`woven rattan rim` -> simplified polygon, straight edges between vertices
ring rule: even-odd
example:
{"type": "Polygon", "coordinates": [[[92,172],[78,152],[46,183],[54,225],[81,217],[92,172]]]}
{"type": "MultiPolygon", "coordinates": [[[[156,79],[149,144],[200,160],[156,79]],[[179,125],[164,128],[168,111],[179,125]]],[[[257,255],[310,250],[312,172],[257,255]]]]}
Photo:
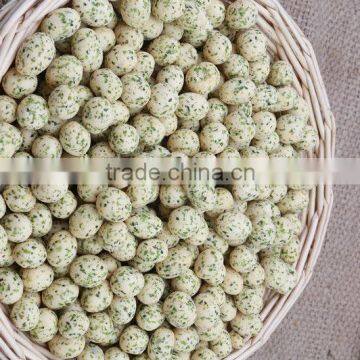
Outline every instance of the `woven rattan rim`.
{"type": "MultiPolygon", "coordinates": [[[[334,156],[335,146],[335,122],[330,106],[315,54],[312,46],[298,26],[277,0],[254,0],[258,7],[260,16],[258,25],[268,38],[268,46],[271,53],[277,57],[291,63],[298,78],[294,85],[300,95],[304,97],[312,109],[310,120],[312,125],[317,129],[320,139],[319,144],[313,156],[330,158],[334,156]]],[[[301,236],[302,249],[296,268],[300,275],[297,285],[291,293],[283,296],[270,294],[261,315],[264,322],[264,327],[256,337],[246,341],[244,347],[228,356],[226,360],[242,360],[246,359],[263,346],[299,297],[309,281],[311,277],[323,243],[333,203],[333,194],[331,185],[318,186],[311,191],[309,207],[302,215],[303,229],[301,236]]],[[[17,50],[24,39],[35,31],[44,17],[53,10],[65,4],[70,0],[14,0],[0,9],[0,81],[13,62],[17,50]]],[[[58,359],[45,348],[32,342],[26,335],[16,329],[8,318],[8,309],[0,303],[0,360],[39,360],[58,359]]]]}

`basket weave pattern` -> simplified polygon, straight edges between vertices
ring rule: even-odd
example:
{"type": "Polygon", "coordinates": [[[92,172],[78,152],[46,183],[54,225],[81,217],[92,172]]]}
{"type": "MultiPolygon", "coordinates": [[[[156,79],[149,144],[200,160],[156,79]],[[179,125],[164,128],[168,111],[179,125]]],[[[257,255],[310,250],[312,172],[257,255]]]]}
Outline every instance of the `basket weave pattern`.
{"type": "MultiPolygon", "coordinates": [[[[294,86],[299,93],[308,103],[312,109],[310,119],[311,125],[317,129],[320,141],[313,157],[329,158],[334,156],[335,144],[335,123],[314,51],[310,43],[296,24],[277,0],[253,0],[257,3],[260,15],[258,25],[268,38],[268,48],[271,55],[291,63],[297,76],[294,86]]],[[[261,314],[264,326],[260,333],[254,338],[247,341],[242,349],[231,354],[226,360],[245,360],[265,343],[301,294],[311,277],[324,239],[333,201],[333,195],[331,186],[318,186],[310,192],[310,201],[308,209],[302,213],[303,230],[300,238],[302,247],[301,254],[295,267],[300,275],[297,286],[287,295],[282,296],[270,293],[261,314]]],[[[53,10],[66,4],[69,0],[12,0],[0,9],[0,81],[13,62],[17,50],[24,39],[35,31],[44,17],[53,10]]],[[[45,348],[34,343],[24,334],[14,327],[8,317],[8,309],[0,303],[0,360],[37,360],[58,359],[45,348]]]]}

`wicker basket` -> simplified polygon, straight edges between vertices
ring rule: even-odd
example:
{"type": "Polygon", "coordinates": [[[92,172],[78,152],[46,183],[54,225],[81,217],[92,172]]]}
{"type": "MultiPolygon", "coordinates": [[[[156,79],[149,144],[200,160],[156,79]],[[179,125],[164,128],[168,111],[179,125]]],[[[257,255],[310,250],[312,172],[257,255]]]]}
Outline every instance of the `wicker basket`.
{"type": "MultiPolygon", "coordinates": [[[[297,75],[297,79],[294,85],[300,95],[304,97],[312,109],[310,122],[318,131],[320,142],[313,156],[330,158],[334,156],[335,142],[335,121],[331,112],[328,99],[314,51],[310,43],[296,24],[277,0],[255,0],[258,6],[260,17],[258,25],[268,38],[268,46],[270,53],[276,57],[287,61],[291,63],[297,75]]],[[[256,337],[247,341],[242,349],[230,355],[226,360],[243,360],[248,358],[266,342],[304,290],[311,277],[322,246],[330,216],[333,200],[332,186],[318,186],[311,191],[309,207],[302,215],[303,230],[301,236],[302,251],[296,267],[300,275],[297,285],[289,295],[282,296],[271,293],[261,314],[265,326],[256,337]]],[[[24,39],[35,31],[44,17],[53,10],[66,4],[70,0],[13,0],[0,9],[0,81],[13,62],[17,50],[24,39]]],[[[14,327],[8,317],[8,309],[0,303],[0,360],[8,359],[15,360],[35,360],[58,359],[45,348],[34,343],[24,334],[14,327]]]]}

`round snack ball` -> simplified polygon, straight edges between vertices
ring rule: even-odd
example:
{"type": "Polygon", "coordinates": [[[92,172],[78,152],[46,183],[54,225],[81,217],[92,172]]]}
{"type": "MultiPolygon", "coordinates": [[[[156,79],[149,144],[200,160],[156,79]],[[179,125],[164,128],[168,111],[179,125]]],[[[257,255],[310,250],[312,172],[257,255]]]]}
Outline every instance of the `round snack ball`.
{"type": "Polygon", "coordinates": [[[201,252],[197,258],[194,265],[194,270],[197,276],[202,279],[213,285],[217,285],[221,284],[224,280],[225,276],[225,268],[223,264],[224,259],[222,255],[219,251],[212,247],[211,247],[201,252]]]}
{"type": "Polygon", "coordinates": [[[116,43],[116,38],[115,34],[113,30],[107,27],[99,27],[94,29],[95,32],[97,36],[101,48],[103,52],[108,52],[116,43]]]}
{"type": "Polygon", "coordinates": [[[126,45],[116,45],[106,54],[105,59],[105,67],[113,71],[117,76],[121,76],[132,71],[135,67],[137,63],[137,59],[136,52],[130,46],[126,45]]]}
{"type": "Polygon", "coordinates": [[[258,29],[250,29],[239,35],[236,42],[239,52],[243,57],[249,61],[256,61],[263,57],[266,53],[267,40],[265,35],[258,29]]]}
{"type": "Polygon", "coordinates": [[[35,328],[32,329],[29,334],[32,339],[39,343],[45,343],[49,341],[57,334],[58,328],[58,318],[55,312],[49,309],[45,308],[40,308],[39,320],[35,328]]]}
{"type": "Polygon", "coordinates": [[[292,115],[283,115],[277,119],[277,124],[276,131],[279,136],[280,140],[283,144],[293,144],[301,141],[304,135],[305,125],[306,125],[300,117],[292,115]]]}
{"type": "Polygon", "coordinates": [[[48,264],[43,264],[38,267],[31,269],[22,269],[21,275],[23,282],[25,290],[31,292],[39,292],[44,290],[50,286],[53,281],[54,277],[54,271],[48,264]]]}
{"type": "Polygon", "coordinates": [[[210,347],[213,352],[221,359],[224,358],[229,355],[232,351],[232,344],[230,335],[227,330],[224,329],[221,333],[218,339],[215,340],[210,342],[210,347]]]}
{"type": "MultiPolygon", "coordinates": [[[[127,231],[125,235],[121,237],[119,244],[111,253],[114,258],[119,261],[128,261],[134,258],[136,253],[137,241],[135,237],[131,233],[127,231]]],[[[109,245],[110,239],[112,234],[110,235],[108,240],[106,240],[106,235],[105,237],[102,229],[100,232],[101,236],[105,238],[103,246],[105,248],[112,247],[109,245]]],[[[113,228],[116,227],[118,231],[120,227],[118,222],[117,225],[113,225],[109,228],[113,228]]]]}
{"type": "Polygon", "coordinates": [[[153,331],[160,327],[165,320],[165,316],[162,311],[162,304],[159,303],[151,305],[140,305],[140,306],[137,312],[136,318],[136,322],[139,327],[148,332],[153,331]]]}
{"type": "Polygon", "coordinates": [[[185,205],[187,199],[186,192],[182,186],[180,185],[162,185],[160,188],[159,198],[162,204],[163,204],[168,208],[172,209],[185,205]]]}
{"type": "Polygon", "coordinates": [[[90,343],[88,344],[87,344],[82,352],[77,358],[77,360],[103,360],[105,359],[103,350],[98,346],[94,344],[90,343]]]}
{"type": "Polygon", "coordinates": [[[181,239],[186,239],[196,234],[199,228],[201,223],[201,219],[199,214],[196,210],[189,206],[181,206],[171,212],[168,223],[168,227],[171,233],[177,236],[181,239]]]}
{"type": "Polygon", "coordinates": [[[20,243],[25,241],[31,236],[32,232],[32,224],[28,216],[24,214],[20,213],[10,213],[3,217],[2,221],[2,225],[5,231],[6,231],[7,239],[12,242],[16,243],[20,243]]]}
{"type": "Polygon", "coordinates": [[[295,79],[295,75],[293,69],[289,63],[285,61],[279,60],[281,61],[277,61],[272,64],[270,73],[267,79],[267,82],[271,85],[276,86],[280,86],[291,85],[295,79]]]}
{"type": "Polygon", "coordinates": [[[191,30],[198,31],[205,26],[207,20],[206,15],[205,8],[201,6],[200,2],[184,1],[183,13],[180,18],[177,19],[176,23],[181,27],[186,30],[191,30]]]}
{"type": "Polygon", "coordinates": [[[310,110],[311,112],[309,105],[307,101],[301,97],[299,97],[296,105],[294,108],[287,112],[289,114],[300,116],[306,124],[308,122],[310,115],[310,110]]]}
{"type": "Polygon", "coordinates": [[[230,266],[236,271],[242,274],[248,273],[254,270],[258,263],[257,262],[257,258],[256,254],[252,252],[249,248],[244,245],[240,245],[231,251],[229,259],[230,266]]]}
{"type": "Polygon", "coordinates": [[[129,356],[118,348],[116,347],[111,347],[105,351],[105,360],[129,360],[129,356]]]}
{"type": "Polygon", "coordinates": [[[148,354],[150,358],[168,358],[171,356],[174,345],[175,340],[173,331],[165,327],[163,327],[156,330],[151,336],[148,348],[148,354]]]}
{"type": "Polygon", "coordinates": [[[23,242],[18,244],[14,247],[12,256],[17,264],[23,268],[36,268],[45,262],[46,258],[46,251],[44,245],[38,240],[31,238],[23,242]]]}
{"type": "Polygon", "coordinates": [[[132,247],[131,241],[128,241],[129,235],[130,235],[126,226],[123,222],[119,222],[113,223],[109,222],[102,225],[97,235],[102,241],[102,248],[107,251],[112,252],[120,251],[127,252],[131,249],[125,249],[128,247],[132,247]]]}
{"type": "Polygon", "coordinates": [[[220,80],[220,73],[216,66],[209,62],[201,62],[200,64],[194,65],[187,71],[185,80],[187,86],[190,91],[204,95],[210,93],[216,89],[219,84],[220,80]]]}
{"type": "Polygon", "coordinates": [[[10,268],[2,267],[0,270],[0,281],[1,285],[0,290],[0,302],[6,305],[10,305],[15,303],[20,300],[23,294],[23,284],[22,280],[17,272],[10,268]]]}
{"type": "Polygon", "coordinates": [[[149,80],[154,71],[155,65],[155,61],[152,55],[144,51],[139,51],[137,54],[137,63],[132,72],[139,73],[147,80],[149,80]]]}
{"type": "Polygon", "coordinates": [[[47,68],[55,56],[56,51],[53,39],[48,35],[42,32],[37,32],[27,38],[21,45],[17,52],[15,60],[15,67],[18,73],[29,76],[38,75],[47,68]]]}
{"type": "Polygon", "coordinates": [[[54,267],[64,267],[68,265],[75,259],[77,251],[77,242],[75,237],[71,235],[71,233],[66,230],[60,230],[52,235],[47,245],[47,260],[50,265],[54,267]]]}
{"type": "MultiPolygon", "coordinates": [[[[299,95],[297,91],[291,86],[285,86],[281,87],[277,87],[277,97],[278,99],[276,103],[272,105],[268,106],[267,110],[273,112],[279,112],[288,111],[294,109],[297,105],[299,101],[299,95]]],[[[296,115],[296,117],[298,117],[305,123],[304,117],[301,115],[296,115]]]]}
{"type": "Polygon", "coordinates": [[[198,349],[197,350],[193,352],[191,356],[191,360],[213,360],[217,360],[218,358],[217,356],[213,351],[208,348],[204,348],[206,347],[198,349]]]}
{"type": "Polygon", "coordinates": [[[141,291],[144,286],[144,278],[142,274],[138,271],[132,267],[128,266],[121,266],[115,271],[111,277],[110,281],[110,285],[112,290],[116,295],[121,296],[133,297],[137,295],[141,291]]]}
{"type": "Polygon", "coordinates": [[[15,100],[10,97],[6,95],[0,95],[0,121],[11,123],[15,121],[16,119],[16,114],[17,104],[15,100]]]}
{"type": "Polygon", "coordinates": [[[220,307],[220,316],[222,321],[224,322],[228,322],[234,319],[236,315],[237,311],[237,310],[234,304],[232,297],[228,296],[226,296],[226,300],[225,301],[220,307]]]}
{"type": "Polygon", "coordinates": [[[119,11],[124,22],[128,25],[133,27],[137,29],[141,29],[146,23],[149,19],[151,14],[151,2],[147,0],[125,0],[120,2],[116,5],[118,10],[119,11]]]}
{"type": "Polygon", "coordinates": [[[215,226],[217,233],[228,241],[231,246],[237,246],[243,244],[252,231],[252,226],[250,220],[243,214],[239,212],[231,211],[227,211],[222,214],[216,219],[215,226]]]}
{"type": "Polygon", "coordinates": [[[77,205],[77,200],[74,194],[69,189],[64,196],[59,200],[56,202],[49,204],[49,209],[53,217],[60,219],[65,219],[69,217],[76,209],[77,205]]]}
{"type": "Polygon", "coordinates": [[[221,26],[224,21],[225,17],[225,6],[223,2],[219,0],[211,0],[206,8],[206,13],[209,20],[211,24],[214,28],[217,28],[221,26]]]}
{"type": "Polygon", "coordinates": [[[170,324],[176,328],[187,328],[194,324],[196,317],[196,307],[194,302],[191,297],[187,294],[179,291],[175,291],[168,296],[165,300],[163,306],[163,310],[167,320],[170,324]]]}
{"type": "Polygon", "coordinates": [[[2,139],[0,146],[0,156],[3,158],[10,158],[14,155],[16,151],[20,149],[23,141],[22,135],[20,131],[14,126],[5,122],[0,122],[0,135],[2,139]]]}
{"type": "Polygon", "coordinates": [[[141,31],[122,22],[120,22],[116,27],[115,29],[116,43],[120,45],[124,45],[129,47],[134,50],[137,51],[141,50],[144,41],[144,37],[141,31]]]}
{"type": "Polygon", "coordinates": [[[159,117],[168,116],[172,114],[176,111],[178,104],[178,95],[176,91],[169,85],[165,83],[158,83],[151,88],[151,96],[149,101],[147,107],[150,113],[154,116],[159,117]]]}
{"type": "Polygon", "coordinates": [[[184,83],[184,74],[181,68],[177,65],[169,65],[167,66],[162,68],[157,74],[156,80],[158,83],[162,83],[167,84],[173,88],[177,93],[179,93],[183,87],[184,83]]]}
{"type": "MultiPolygon", "coordinates": [[[[52,203],[57,201],[61,199],[66,193],[68,189],[68,184],[64,182],[65,183],[60,183],[57,185],[46,185],[48,184],[41,185],[37,185],[33,184],[31,187],[31,190],[35,197],[40,201],[46,203],[52,203]]],[[[43,207],[39,206],[38,206],[39,209],[43,207]]]]}
{"type": "Polygon", "coordinates": [[[183,35],[184,31],[176,22],[176,21],[172,22],[165,22],[163,27],[163,31],[162,33],[163,35],[167,35],[179,41],[180,41],[183,35]]]}
{"type": "Polygon", "coordinates": [[[77,248],[78,246],[77,253],[80,255],[98,255],[103,249],[104,243],[103,245],[103,240],[100,236],[96,235],[87,239],[77,239],[77,248]]]}
{"type": "Polygon", "coordinates": [[[275,131],[276,127],[276,118],[274,114],[267,111],[262,111],[255,113],[252,117],[255,124],[256,130],[254,138],[258,140],[266,139],[269,135],[275,131]]]}
{"type": "Polygon", "coordinates": [[[163,27],[163,22],[155,17],[151,15],[148,20],[141,29],[142,32],[144,36],[144,41],[149,41],[154,39],[158,37],[162,33],[163,27]]]}
{"type": "Polygon", "coordinates": [[[115,328],[113,323],[109,315],[105,312],[98,312],[100,313],[89,314],[88,317],[90,321],[89,329],[86,334],[86,337],[88,341],[104,346],[111,345],[115,344],[117,342],[119,333],[115,328]]]}
{"type": "Polygon", "coordinates": [[[105,263],[100,257],[93,255],[84,255],[77,258],[71,263],[69,275],[77,285],[87,288],[92,288],[99,285],[106,279],[107,273],[107,268],[105,263]]]}
{"type": "Polygon", "coordinates": [[[197,316],[195,323],[197,329],[201,331],[205,331],[215,327],[219,320],[220,313],[220,309],[218,305],[214,300],[214,298],[209,292],[205,292],[197,295],[194,300],[196,306],[197,316]]]}
{"type": "Polygon", "coordinates": [[[145,208],[132,215],[131,217],[127,219],[126,224],[129,230],[132,234],[138,238],[143,239],[149,239],[157,236],[157,235],[161,230],[163,225],[160,218],[158,217],[152,212],[145,208]]]}
{"type": "Polygon", "coordinates": [[[91,144],[91,139],[90,134],[85,127],[76,121],[69,121],[62,126],[60,130],[59,137],[60,142],[64,150],[71,155],[81,157],[85,155],[89,149],[91,144]]]}
{"type": "Polygon", "coordinates": [[[106,26],[111,22],[114,10],[108,0],[89,0],[91,1],[83,0],[74,0],[72,4],[74,9],[80,14],[81,20],[84,23],[89,26],[96,27],[106,26]]]}
{"type": "Polygon", "coordinates": [[[126,220],[131,214],[132,206],[129,197],[122,191],[114,187],[110,187],[100,193],[97,197],[96,203],[96,207],[99,214],[105,219],[109,221],[117,222],[126,220]]]}
{"type": "Polygon", "coordinates": [[[240,312],[245,315],[252,315],[259,314],[264,306],[263,297],[257,290],[245,286],[242,290],[240,294],[234,296],[234,301],[235,305],[240,312]]]}
{"type": "Polygon", "coordinates": [[[195,93],[188,92],[180,95],[179,98],[179,103],[178,107],[176,111],[176,115],[183,120],[187,120],[195,122],[205,118],[206,115],[209,109],[209,105],[205,97],[199,94],[195,93]]]}
{"type": "Polygon", "coordinates": [[[276,228],[271,218],[267,217],[260,217],[258,218],[252,219],[252,231],[249,240],[250,244],[254,247],[254,249],[260,250],[268,248],[272,245],[275,239],[276,233],[276,228]]]}
{"type": "Polygon", "coordinates": [[[174,334],[175,338],[174,349],[177,352],[189,353],[195,350],[199,342],[199,336],[195,328],[194,327],[190,327],[188,328],[178,329],[174,329],[174,334]]]}
{"type": "Polygon", "coordinates": [[[75,89],[77,100],[78,103],[80,108],[79,113],[79,115],[82,114],[83,108],[87,101],[91,99],[93,96],[93,94],[91,90],[87,87],[83,85],[80,85],[75,88],[75,89]]]}
{"type": "Polygon", "coordinates": [[[96,96],[100,96],[106,99],[112,103],[119,99],[122,93],[122,84],[120,79],[109,69],[99,69],[94,71],[91,75],[90,80],[90,87],[93,92],[96,96]]]}
{"type": "Polygon", "coordinates": [[[242,314],[239,312],[236,316],[231,322],[231,326],[233,330],[241,336],[245,338],[248,337],[252,337],[258,334],[261,329],[263,325],[259,315],[255,314],[256,315],[246,315],[242,314]]]}
{"type": "Polygon", "coordinates": [[[84,336],[76,338],[67,339],[58,334],[53,337],[48,343],[49,349],[51,353],[58,357],[62,359],[71,359],[80,355],[85,347],[85,338],[84,336]]]}
{"type": "Polygon", "coordinates": [[[157,303],[160,299],[164,292],[165,286],[165,282],[161,277],[156,274],[144,274],[144,285],[141,291],[137,295],[138,300],[142,303],[146,305],[152,305],[157,303]]]}
{"type": "Polygon", "coordinates": [[[224,63],[229,60],[232,52],[232,45],[230,40],[225,36],[218,31],[213,31],[209,36],[204,46],[203,50],[203,54],[204,58],[215,65],[219,65],[224,63]]]}
{"type": "Polygon", "coordinates": [[[79,288],[71,279],[67,278],[58,278],[46,289],[42,293],[42,301],[45,306],[53,310],[61,309],[75,302],[79,294],[79,288]]]}
{"type": "Polygon", "coordinates": [[[146,262],[157,263],[165,260],[168,254],[168,248],[166,242],[155,238],[154,239],[150,239],[142,241],[139,245],[136,252],[137,257],[138,257],[146,262]]]}
{"type": "Polygon", "coordinates": [[[180,45],[179,54],[177,59],[175,63],[175,65],[180,67],[181,68],[184,73],[194,65],[198,63],[199,57],[199,56],[195,47],[190,44],[186,43],[181,43],[180,45]]]}
{"type": "Polygon", "coordinates": [[[112,104],[113,110],[113,120],[114,118],[113,125],[114,125],[127,123],[130,117],[130,113],[128,108],[126,106],[122,101],[116,101],[112,104]]]}
{"type": "Polygon", "coordinates": [[[201,281],[191,269],[186,269],[181,275],[173,279],[172,278],[171,284],[172,288],[177,291],[181,291],[193,296],[197,293],[200,288],[201,284],[201,281]]]}
{"type": "Polygon", "coordinates": [[[6,186],[2,194],[7,207],[13,212],[22,212],[20,213],[29,212],[33,208],[36,202],[36,199],[32,193],[29,187],[20,185],[10,185],[6,186]]]}
{"type": "Polygon", "coordinates": [[[262,260],[261,264],[265,271],[265,285],[269,288],[281,294],[286,294],[290,292],[295,286],[297,282],[297,274],[295,270],[290,265],[286,263],[281,259],[276,256],[270,256],[262,260]]]}
{"type": "Polygon", "coordinates": [[[60,158],[62,153],[62,148],[60,143],[57,138],[54,137],[50,135],[42,135],[35,139],[32,145],[31,151],[33,156],[36,158],[60,158]]]}
{"type": "Polygon", "coordinates": [[[155,17],[164,22],[167,23],[171,22],[179,18],[183,13],[184,4],[183,0],[173,0],[171,3],[165,0],[155,0],[152,5],[152,13],[155,17]]]}
{"type": "Polygon", "coordinates": [[[224,124],[227,129],[229,133],[230,139],[229,144],[231,140],[235,143],[238,149],[243,149],[250,145],[250,143],[254,136],[256,131],[255,125],[251,117],[244,116],[236,112],[228,114],[224,120],[224,124]]]}
{"type": "Polygon", "coordinates": [[[103,60],[103,54],[101,46],[96,34],[94,30],[87,28],[81,28],[71,37],[71,50],[72,54],[78,58],[82,64],[84,71],[91,72],[101,67],[103,60]]]}
{"type": "Polygon", "coordinates": [[[85,335],[89,327],[89,320],[85,313],[86,312],[81,311],[71,310],[63,313],[59,318],[58,324],[59,332],[63,337],[68,339],[77,338],[85,335]]]}
{"type": "Polygon", "coordinates": [[[140,142],[147,146],[152,146],[157,145],[161,142],[165,135],[165,129],[163,125],[159,119],[153,116],[146,114],[141,113],[137,115],[133,118],[133,125],[138,133],[140,138],[140,142]]]}
{"type": "Polygon", "coordinates": [[[33,130],[37,130],[42,128],[49,121],[50,113],[45,99],[40,96],[34,94],[30,94],[21,100],[17,108],[17,121],[20,126],[26,129],[33,130]]]}
{"type": "Polygon", "coordinates": [[[228,60],[222,65],[222,68],[223,72],[227,79],[229,79],[237,77],[248,78],[249,76],[249,64],[247,60],[240,55],[236,54],[232,54],[228,60]]]}
{"type": "Polygon", "coordinates": [[[135,297],[130,297],[126,296],[122,297],[118,296],[114,296],[111,302],[108,312],[115,326],[121,326],[129,323],[134,317],[136,313],[137,306],[135,297]]]}
{"type": "Polygon", "coordinates": [[[134,209],[143,207],[155,201],[158,196],[159,186],[151,181],[143,180],[144,181],[139,180],[130,185],[127,190],[127,193],[131,200],[132,205],[134,209]]]}
{"type": "Polygon", "coordinates": [[[87,130],[92,134],[99,134],[107,130],[110,125],[112,125],[113,119],[113,109],[111,103],[106,98],[100,97],[93,97],[85,104],[82,115],[82,123],[87,130]]]}
{"type": "Polygon", "coordinates": [[[268,107],[273,105],[276,104],[277,100],[278,100],[277,96],[277,92],[276,88],[270,85],[266,84],[262,84],[257,87],[257,90],[255,94],[251,100],[254,113],[255,112],[256,112],[267,109],[268,107]]]}
{"type": "Polygon", "coordinates": [[[236,0],[227,7],[226,14],[226,22],[228,26],[232,29],[237,30],[241,30],[248,29],[256,24],[258,17],[258,11],[255,2],[251,0],[236,0]]]}
{"type": "Polygon", "coordinates": [[[293,236],[291,240],[282,248],[281,253],[281,259],[286,262],[286,263],[291,264],[295,263],[299,256],[300,252],[300,244],[299,239],[295,236],[293,236]]]}
{"type": "Polygon", "coordinates": [[[145,351],[149,341],[149,337],[146,331],[142,330],[142,329],[135,325],[130,325],[121,333],[119,343],[120,347],[125,353],[133,355],[137,355],[141,354],[145,351]]]}
{"type": "Polygon", "coordinates": [[[200,145],[202,150],[207,151],[213,154],[217,154],[220,153],[227,147],[229,139],[229,135],[228,131],[226,127],[220,123],[211,123],[205,126],[202,130],[199,137],[200,141],[200,145]]]}
{"type": "Polygon", "coordinates": [[[133,126],[126,124],[120,124],[115,127],[111,130],[109,137],[109,144],[112,149],[119,155],[126,155],[132,153],[137,148],[140,139],[137,130],[133,126]]]}
{"type": "Polygon", "coordinates": [[[35,328],[39,320],[40,316],[40,311],[36,303],[30,300],[21,299],[14,304],[12,308],[10,313],[10,317],[14,325],[21,331],[29,331],[35,328]]]}
{"type": "Polygon", "coordinates": [[[20,99],[34,92],[37,88],[38,80],[36,75],[24,75],[17,72],[15,68],[10,68],[4,76],[2,80],[2,86],[6,94],[11,97],[15,99],[20,99]]]}
{"type": "Polygon", "coordinates": [[[64,40],[71,37],[80,27],[81,23],[80,17],[79,13],[75,10],[71,8],[60,8],[53,11],[45,17],[40,26],[41,30],[42,31],[50,36],[55,42],[64,40]]]}
{"type": "Polygon", "coordinates": [[[225,278],[222,284],[221,285],[225,292],[229,295],[238,295],[241,291],[242,293],[243,285],[243,280],[240,274],[236,272],[236,271],[229,267],[226,267],[226,273],[225,278]]]}
{"type": "Polygon", "coordinates": [[[148,52],[153,56],[156,64],[162,66],[169,65],[175,63],[179,55],[180,47],[180,43],[176,40],[166,35],[161,35],[151,42],[148,48],[148,52]]]}
{"type": "Polygon", "coordinates": [[[294,144],[295,148],[300,151],[302,150],[305,151],[314,151],[318,144],[319,138],[318,134],[317,129],[310,125],[306,125],[304,129],[303,135],[301,140],[298,142],[294,144]]]}
{"type": "Polygon", "coordinates": [[[265,278],[265,272],[263,268],[260,264],[257,264],[253,270],[247,273],[243,273],[242,276],[244,281],[244,285],[248,286],[253,288],[259,286],[264,282],[265,278]]]}
{"type": "Polygon", "coordinates": [[[238,105],[246,103],[252,99],[256,92],[256,87],[254,83],[250,80],[244,78],[236,77],[227,81],[220,87],[219,94],[220,100],[229,105],[238,105]]]}
{"type": "Polygon", "coordinates": [[[249,63],[249,71],[251,80],[257,85],[261,84],[265,82],[270,72],[270,68],[271,64],[270,56],[268,54],[264,54],[259,60],[253,61],[249,63]]]}
{"type": "Polygon", "coordinates": [[[1,252],[0,253],[0,266],[3,267],[9,266],[13,265],[15,261],[12,255],[12,251],[14,247],[14,244],[9,241],[8,241],[6,245],[6,248],[1,252]]]}
{"type": "Polygon", "coordinates": [[[129,109],[131,114],[139,111],[146,105],[150,98],[151,94],[151,89],[149,84],[146,80],[144,76],[138,73],[131,73],[123,76],[121,80],[123,84],[123,90],[122,94],[121,99],[124,103],[129,109]]]}

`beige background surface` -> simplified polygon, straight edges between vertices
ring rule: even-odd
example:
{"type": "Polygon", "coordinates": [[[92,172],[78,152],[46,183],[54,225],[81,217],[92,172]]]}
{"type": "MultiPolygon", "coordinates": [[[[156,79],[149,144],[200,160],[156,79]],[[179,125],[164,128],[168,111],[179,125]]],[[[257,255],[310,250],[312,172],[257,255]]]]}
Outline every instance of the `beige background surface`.
{"type": "MultiPolygon", "coordinates": [[[[335,188],[335,204],[323,249],[310,284],[266,345],[253,356],[251,360],[360,360],[360,187],[348,186],[335,188]]],[[[280,0],[284,6],[297,22],[311,41],[315,49],[320,65],[337,124],[337,156],[360,156],[360,0],[280,0]]]]}

